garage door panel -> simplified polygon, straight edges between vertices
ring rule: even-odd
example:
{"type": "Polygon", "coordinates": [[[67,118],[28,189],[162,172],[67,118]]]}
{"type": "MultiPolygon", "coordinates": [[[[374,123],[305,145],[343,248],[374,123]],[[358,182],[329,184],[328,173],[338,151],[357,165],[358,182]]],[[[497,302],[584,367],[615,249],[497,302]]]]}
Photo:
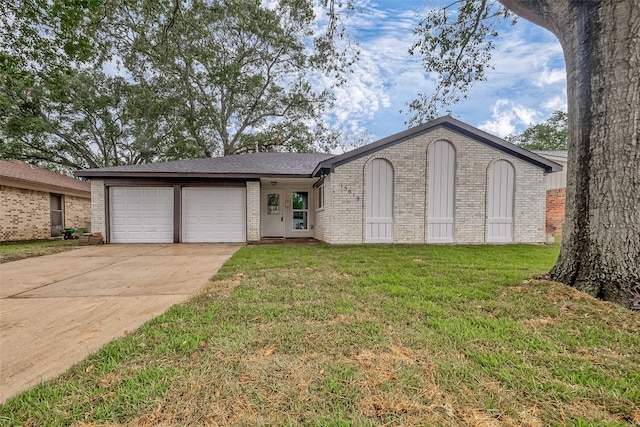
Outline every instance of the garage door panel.
{"type": "Polygon", "coordinates": [[[112,187],[110,195],[111,217],[111,242],[116,243],[173,243],[173,188],[169,187],[112,187]]]}
{"type": "Polygon", "coordinates": [[[183,205],[182,214],[183,218],[182,241],[187,242],[246,242],[246,194],[244,188],[183,188],[183,205]]]}

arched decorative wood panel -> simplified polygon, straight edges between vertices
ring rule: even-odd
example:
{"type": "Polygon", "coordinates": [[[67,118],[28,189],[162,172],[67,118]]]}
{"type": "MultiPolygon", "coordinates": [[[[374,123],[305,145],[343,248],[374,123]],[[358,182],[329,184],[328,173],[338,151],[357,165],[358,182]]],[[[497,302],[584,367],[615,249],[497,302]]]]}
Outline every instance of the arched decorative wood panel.
{"type": "Polygon", "coordinates": [[[455,196],[456,151],[452,144],[446,141],[436,141],[428,147],[428,194],[427,207],[428,212],[427,243],[450,243],[454,241],[454,220],[455,196]]]}
{"type": "Polygon", "coordinates": [[[515,175],[515,170],[512,164],[505,160],[498,160],[490,165],[488,172],[488,189],[487,212],[487,241],[504,243],[513,242],[513,230],[515,175]]]}
{"type": "Polygon", "coordinates": [[[384,159],[374,159],[366,166],[365,177],[365,202],[366,206],[365,237],[365,242],[370,243],[393,243],[393,205],[394,183],[394,173],[393,168],[390,162],[384,159]]]}

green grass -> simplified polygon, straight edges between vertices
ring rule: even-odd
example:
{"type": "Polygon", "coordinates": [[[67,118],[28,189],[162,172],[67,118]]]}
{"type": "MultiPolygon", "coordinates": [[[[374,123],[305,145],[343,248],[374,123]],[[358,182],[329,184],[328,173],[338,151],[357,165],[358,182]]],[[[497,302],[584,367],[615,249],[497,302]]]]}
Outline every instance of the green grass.
{"type": "Polygon", "coordinates": [[[638,313],[592,299],[560,284],[531,278],[546,272],[557,257],[558,246],[319,246],[247,247],[236,253],[200,295],[151,321],[137,331],[110,344],[58,378],[40,385],[0,405],[0,425],[217,425],[352,426],[403,425],[474,426],[478,425],[627,426],[640,423],[640,321],[638,313]]]}
{"type": "Polygon", "coordinates": [[[0,243],[0,263],[2,263],[40,256],[49,255],[66,251],[77,248],[78,240],[69,240],[58,239],[54,240],[38,241],[22,243],[0,243]]]}

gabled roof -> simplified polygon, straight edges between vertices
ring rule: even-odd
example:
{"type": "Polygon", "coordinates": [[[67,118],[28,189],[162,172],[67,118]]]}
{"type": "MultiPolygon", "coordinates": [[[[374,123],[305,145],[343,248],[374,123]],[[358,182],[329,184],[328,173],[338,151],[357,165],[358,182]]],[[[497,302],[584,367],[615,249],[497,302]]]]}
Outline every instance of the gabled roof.
{"type": "Polygon", "coordinates": [[[483,131],[449,116],[444,116],[418,126],[390,136],[338,156],[333,157],[320,163],[314,171],[314,176],[333,171],[336,167],[385,148],[387,148],[419,135],[440,127],[453,131],[493,148],[520,159],[535,166],[542,168],[546,172],[554,172],[562,170],[562,166],[554,162],[483,131]]]}
{"type": "Polygon", "coordinates": [[[318,163],[333,156],[332,154],[316,153],[249,153],[213,158],[190,159],[168,162],[101,168],[79,171],[75,174],[84,177],[195,177],[220,178],[249,178],[272,177],[310,177],[318,163]]]}
{"type": "Polygon", "coordinates": [[[546,172],[562,171],[562,166],[552,161],[464,123],[449,116],[445,116],[432,121],[385,138],[340,155],[317,153],[251,153],[213,158],[192,159],[158,163],[101,168],[77,171],[76,176],[100,178],[136,177],[161,178],[183,177],[202,178],[222,178],[255,179],[263,177],[317,177],[324,173],[330,173],[336,167],[440,127],[456,132],[488,146],[520,159],[542,169],[546,172]]]}
{"type": "Polygon", "coordinates": [[[19,160],[0,160],[0,183],[4,184],[15,184],[19,185],[44,187],[53,192],[74,192],[83,194],[90,198],[91,187],[89,183],[42,168],[29,164],[19,160]]]}

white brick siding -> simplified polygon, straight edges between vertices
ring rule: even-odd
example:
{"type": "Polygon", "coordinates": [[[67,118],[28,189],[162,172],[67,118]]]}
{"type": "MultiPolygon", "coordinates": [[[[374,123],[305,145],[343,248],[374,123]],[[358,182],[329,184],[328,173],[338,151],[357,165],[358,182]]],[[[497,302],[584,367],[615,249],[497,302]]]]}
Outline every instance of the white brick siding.
{"type": "Polygon", "coordinates": [[[337,167],[325,180],[325,209],[316,215],[316,238],[333,244],[364,243],[364,172],[366,164],[374,158],[384,158],[392,163],[394,171],[394,243],[426,243],[427,181],[427,150],[430,143],[442,139],[451,142],[456,150],[456,169],[454,243],[483,243],[486,238],[487,169],[490,163],[498,159],[508,160],[515,166],[514,242],[526,243],[545,242],[545,180],[543,170],[447,129],[439,128],[337,167]]]}
{"type": "Polygon", "coordinates": [[[247,241],[260,241],[260,183],[259,181],[248,181],[246,184],[246,193],[247,201],[246,205],[247,211],[247,241]]]}
{"type": "Polygon", "coordinates": [[[103,238],[106,236],[105,215],[105,188],[103,180],[93,179],[91,181],[91,232],[102,232],[103,238]]]}
{"type": "MultiPolygon", "coordinates": [[[[314,237],[319,240],[328,241],[331,221],[331,204],[333,199],[329,193],[330,191],[331,175],[325,177],[324,182],[324,191],[325,195],[323,208],[315,211],[314,237]]],[[[316,200],[318,189],[314,189],[314,200],[316,200]]]]}

